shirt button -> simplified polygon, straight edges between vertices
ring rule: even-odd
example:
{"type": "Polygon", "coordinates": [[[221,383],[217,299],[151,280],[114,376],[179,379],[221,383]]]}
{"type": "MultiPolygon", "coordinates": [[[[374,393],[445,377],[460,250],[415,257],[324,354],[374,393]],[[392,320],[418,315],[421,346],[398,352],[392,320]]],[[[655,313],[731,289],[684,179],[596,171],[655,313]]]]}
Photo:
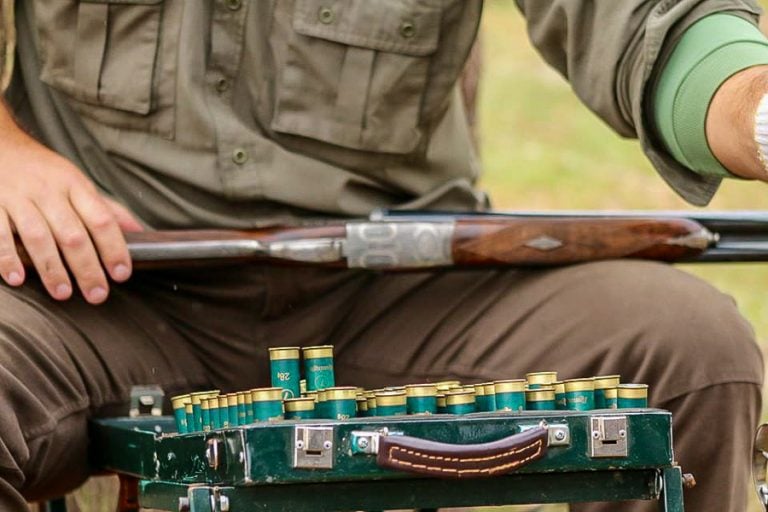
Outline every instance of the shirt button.
{"type": "Polygon", "coordinates": [[[240,9],[242,5],[242,0],[226,0],[226,4],[229,10],[236,11],[240,9]]]}
{"type": "Polygon", "coordinates": [[[226,78],[222,78],[218,80],[217,79],[216,86],[215,84],[216,89],[219,93],[223,93],[227,91],[229,88],[229,82],[226,78]]]}
{"type": "Polygon", "coordinates": [[[412,22],[406,21],[401,24],[400,29],[400,33],[402,37],[406,38],[410,38],[414,36],[416,32],[415,26],[412,22]]]}
{"type": "Polygon", "coordinates": [[[327,7],[322,7],[318,12],[318,18],[321,23],[328,24],[332,23],[335,19],[335,15],[332,9],[327,7]]]}
{"type": "Polygon", "coordinates": [[[249,156],[246,150],[242,148],[236,148],[232,154],[232,158],[233,162],[239,165],[243,164],[248,161],[249,156]]]}

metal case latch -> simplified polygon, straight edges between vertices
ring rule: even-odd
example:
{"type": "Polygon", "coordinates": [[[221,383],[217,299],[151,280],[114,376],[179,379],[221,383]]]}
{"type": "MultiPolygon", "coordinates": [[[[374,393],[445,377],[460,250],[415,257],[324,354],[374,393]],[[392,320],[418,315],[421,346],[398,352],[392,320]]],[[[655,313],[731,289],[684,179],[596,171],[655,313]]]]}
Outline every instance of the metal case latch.
{"type": "Polygon", "coordinates": [[[590,419],[590,434],[589,438],[590,454],[591,458],[628,457],[628,439],[627,420],[626,416],[592,416],[590,419]]]}
{"type": "Polygon", "coordinates": [[[333,469],[333,452],[334,448],[333,435],[333,427],[307,426],[295,426],[293,467],[305,469],[333,469]]]}

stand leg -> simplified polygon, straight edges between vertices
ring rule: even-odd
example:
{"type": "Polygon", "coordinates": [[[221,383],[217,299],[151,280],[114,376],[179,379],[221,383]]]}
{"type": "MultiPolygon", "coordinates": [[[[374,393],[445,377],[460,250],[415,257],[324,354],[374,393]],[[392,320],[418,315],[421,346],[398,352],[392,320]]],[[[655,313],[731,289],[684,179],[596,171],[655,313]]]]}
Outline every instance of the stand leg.
{"type": "Polygon", "coordinates": [[[660,512],[684,512],[682,474],[680,467],[674,467],[663,469],[662,494],[659,501],[659,508],[660,512]]]}

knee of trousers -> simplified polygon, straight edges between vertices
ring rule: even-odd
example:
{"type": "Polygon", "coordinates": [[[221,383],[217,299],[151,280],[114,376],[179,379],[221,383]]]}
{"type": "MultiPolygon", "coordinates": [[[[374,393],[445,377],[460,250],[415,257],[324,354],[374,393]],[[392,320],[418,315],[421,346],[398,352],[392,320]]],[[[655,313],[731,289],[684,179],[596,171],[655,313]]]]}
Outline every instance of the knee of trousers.
{"type": "Polygon", "coordinates": [[[86,419],[88,407],[87,393],[78,371],[77,363],[67,349],[67,337],[78,335],[72,328],[60,322],[30,301],[26,291],[0,288],[0,478],[21,491],[35,487],[49,475],[57,474],[58,482],[78,483],[87,471],[85,447],[87,443],[86,419]]]}
{"type": "Polygon", "coordinates": [[[606,267],[608,281],[613,280],[613,287],[625,290],[613,305],[618,329],[629,329],[617,338],[621,350],[615,350],[612,356],[622,360],[623,368],[632,368],[634,380],[654,382],[658,391],[654,402],[664,401],[711,385],[740,382],[761,385],[763,380],[763,361],[752,327],[739,311],[733,298],[719,291],[705,281],[668,265],[643,262],[627,262],[606,267]]]}

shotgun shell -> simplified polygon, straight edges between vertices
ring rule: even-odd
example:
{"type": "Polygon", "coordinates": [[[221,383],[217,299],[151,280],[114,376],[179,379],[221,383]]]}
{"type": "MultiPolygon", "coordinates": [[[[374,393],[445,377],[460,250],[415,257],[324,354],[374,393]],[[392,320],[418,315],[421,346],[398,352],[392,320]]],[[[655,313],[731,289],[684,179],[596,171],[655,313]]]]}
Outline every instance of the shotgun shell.
{"type": "Polygon", "coordinates": [[[456,380],[449,380],[445,381],[442,381],[435,383],[438,393],[443,393],[449,390],[459,388],[461,385],[460,381],[456,380]]]}
{"type": "Polygon", "coordinates": [[[603,390],[604,396],[604,409],[618,409],[618,389],[614,387],[615,388],[606,388],[603,390]]]}
{"type": "Polygon", "coordinates": [[[526,380],[528,384],[528,389],[537,389],[543,387],[551,387],[557,380],[557,371],[548,371],[546,372],[535,372],[526,374],[526,380]]]}
{"type": "Polygon", "coordinates": [[[566,399],[566,406],[568,410],[572,410],[585,411],[594,409],[595,404],[594,395],[594,378],[585,378],[583,379],[571,379],[563,381],[564,383],[566,399]]]}
{"type": "Polygon", "coordinates": [[[209,426],[211,430],[218,429],[222,427],[220,412],[218,402],[218,397],[209,397],[211,398],[204,399],[203,402],[208,404],[209,414],[210,419],[209,422],[209,426]]]}
{"type": "Polygon", "coordinates": [[[446,404],[446,413],[458,415],[472,413],[476,411],[476,399],[474,390],[462,389],[448,391],[445,396],[446,404]]]}
{"type": "Polygon", "coordinates": [[[407,396],[405,391],[380,391],[375,393],[376,411],[378,416],[385,416],[402,415],[407,414],[407,396]]]}
{"type": "Polygon", "coordinates": [[[495,384],[492,382],[488,382],[482,384],[484,391],[484,395],[486,398],[486,403],[487,411],[491,412],[496,410],[496,405],[495,384]]]}
{"type": "Polygon", "coordinates": [[[357,417],[364,417],[368,416],[367,398],[362,394],[357,393],[356,398],[356,403],[357,417]]]}
{"type": "Polygon", "coordinates": [[[245,397],[248,392],[236,392],[237,398],[238,424],[239,425],[248,425],[248,416],[246,406],[246,402],[245,397]]]}
{"type": "Polygon", "coordinates": [[[317,390],[317,395],[315,409],[315,417],[325,419],[327,418],[326,414],[327,396],[325,389],[317,390]]]}
{"type": "Polygon", "coordinates": [[[543,387],[526,390],[525,394],[526,396],[526,410],[555,410],[555,392],[554,387],[549,386],[547,387],[543,387]]]}
{"type": "Polygon", "coordinates": [[[226,395],[227,401],[228,416],[229,422],[229,428],[239,426],[239,419],[238,402],[237,393],[231,393],[226,395]]]}
{"type": "Polygon", "coordinates": [[[209,403],[207,396],[201,400],[202,431],[207,432],[211,430],[211,421],[209,403]]]}
{"type": "Polygon", "coordinates": [[[436,396],[437,415],[438,414],[444,414],[447,412],[446,407],[446,398],[445,394],[439,393],[436,396]]]}
{"type": "Polygon", "coordinates": [[[255,419],[254,415],[253,404],[252,396],[250,391],[244,393],[244,397],[246,414],[246,423],[249,424],[253,423],[255,419]]]}
{"type": "Polygon", "coordinates": [[[644,384],[621,384],[617,387],[618,401],[618,409],[631,408],[644,408],[648,407],[648,385],[644,384]]]}
{"type": "Polygon", "coordinates": [[[407,414],[433,414],[437,413],[437,387],[433,384],[414,384],[405,386],[407,409],[407,414]]]}
{"type": "Polygon", "coordinates": [[[270,387],[268,388],[257,388],[250,391],[253,404],[254,421],[273,421],[283,419],[282,388],[278,387],[270,387]]]}
{"type": "Polygon", "coordinates": [[[557,410],[567,410],[567,401],[564,382],[559,381],[554,383],[553,387],[555,388],[555,405],[557,410]]]}
{"type": "Polygon", "coordinates": [[[606,376],[598,376],[594,378],[595,409],[601,409],[608,408],[606,405],[604,390],[608,388],[616,388],[620,383],[620,375],[610,375],[606,376]]]}
{"type": "Polygon", "coordinates": [[[308,419],[315,419],[315,399],[308,397],[300,397],[298,398],[284,400],[285,414],[285,419],[293,420],[308,419]]]}
{"type": "Polygon", "coordinates": [[[201,400],[206,394],[205,392],[201,393],[190,393],[190,399],[192,406],[193,420],[192,427],[189,431],[202,431],[203,426],[202,419],[201,404],[201,400]]]}
{"type": "Polygon", "coordinates": [[[335,386],[333,351],[333,345],[325,345],[321,346],[312,346],[303,348],[305,375],[307,382],[307,391],[319,390],[335,386]]]}
{"type": "Polygon", "coordinates": [[[227,428],[231,425],[229,419],[228,396],[226,395],[220,395],[217,399],[218,403],[218,407],[220,418],[220,428],[227,428]]]}
{"type": "Polygon", "coordinates": [[[475,406],[477,412],[486,412],[489,410],[488,405],[488,400],[485,394],[485,389],[484,384],[475,384],[473,388],[475,395],[475,406]]]}
{"type": "Polygon", "coordinates": [[[326,399],[325,406],[325,411],[327,419],[344,420],[356,417],[356,403],[357,387],[332,387],[325,390],[326,399]]]}
{"type": "Polygon", "coordinates": [[[374,391],[369,391],[365,393],[367,405],[367,417],[373,417],[378,415],[377,407],[377,403],[374,391]]]}
{"type": "Polygon", "coordinates": [[[187,432],[189,433],[197,431],[195,422],[194,418],[193,407],[190,401],[189,403],[185,403],[185,414],[187,426],[187,432]]]}
{"type": "Polygon", "coordinates": [[[496,411],[512,411],[517,412],[525,410],[526,406],[525,389],[526,383],[526,379],[512,379],[508,380],[500,380],[494,382],[496,405],[496,411]]]}
{"type": "Polygon", "coordinates": [[[190,394],[181,395],[172,397],[171,400],[178,434],[183,434],[188,432],[185,408],[186,403],[191,400],[190,394]]]}
{"type": "Polygon", "coordinates": [[[299,397],[301,392],[300,381],[300,351],[299,347],[274,347],[269,349],[271,380],[272,387],[279,387],[283,389],[283,399],[299,397]]]}

